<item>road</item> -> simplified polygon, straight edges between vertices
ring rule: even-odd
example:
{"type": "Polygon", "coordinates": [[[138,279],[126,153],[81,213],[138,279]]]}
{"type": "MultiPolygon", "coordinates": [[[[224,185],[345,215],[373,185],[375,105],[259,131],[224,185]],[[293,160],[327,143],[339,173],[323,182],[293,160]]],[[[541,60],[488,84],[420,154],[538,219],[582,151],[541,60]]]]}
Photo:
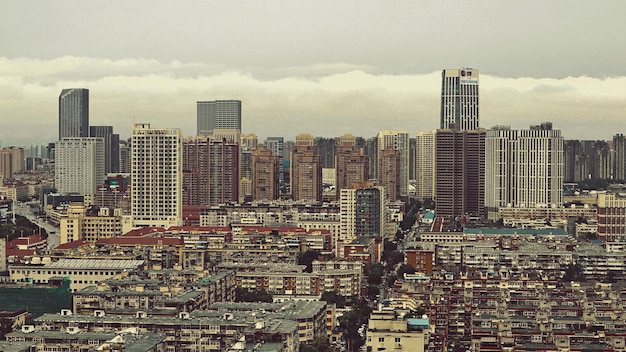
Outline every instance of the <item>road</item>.
{"type": "Polygon", "coordinates": [[[60,244],[59,228],[42,220],[40,220],[38,216],[34,214],[29,206],[21,203],[17,204],[14,203],[15,207],[14,208],[15,214],[22,216],[26,218],[32,223],[45,230],[48,234],[48,242],[49,248],[54,248],[60,244]]]}

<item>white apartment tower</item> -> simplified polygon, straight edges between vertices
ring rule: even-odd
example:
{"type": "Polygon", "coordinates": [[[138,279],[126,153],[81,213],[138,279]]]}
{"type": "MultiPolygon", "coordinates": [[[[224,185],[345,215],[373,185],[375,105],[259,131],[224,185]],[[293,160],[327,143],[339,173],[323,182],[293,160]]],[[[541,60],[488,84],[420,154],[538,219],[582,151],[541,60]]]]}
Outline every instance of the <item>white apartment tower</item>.
{"type": "Polygon", "coordinates": [[[499,207],[560,207],[563,202],[564,158],[563,153],[563,140],[560,130],[554,130],[551,123],[547,122],[522,130],[512,130],[506,126],[498,126],[486,132],[485,145],[485,207],[488,218],[495,219],[499,207]]]}
{"type": "Polygon", "coordinates": [[[93,204],[97,187],[103,183],[105,179],[105,156],[104,141],[102,138],[90,137],[68,137],[56,142],[55,147],[55,186],[58,192],[63,193],[78,193],[85,196],[85,203],[89,204],[93,204]]]}
{"type": "Polygon", "coordinates": [[[451,129],[453,124],[455,129],[463,131],[468,130],[477,130],[479,127],[479,72],[477,69],[465,68],[460,69],[446,69],[442,71],[441,112],[440,129],[451,129]]]}
{"type": "Polygon", "coordinates": [[[416,138],[415,166],[416,184],[416,197],[420,199],[433,199],[435,194],[435,137],[436,131],[428,131],[426,132],[418,132],[416,138]]]}
{"type": "Polygon", "coordinates": [[[140,123],[133,126],[131,148],[131,180],[132,194],[131,211],[134,227],[165,227],[182,225],[182,131],[177,128],[150,128],[150,124],[140,123]]]}
{"type": "MultiPolygon", "coordinates": [[[[409,169],[410,165],[409,160],[409,154],[410,140],[408,132],[403,130],[381,130],[377,136],[378,144],[378,152],[385,150],[388,146],[392,146],[394,150],[399,150],[399,165],[398,180],[400,196],[408,196],[409,174],[409,169]]],[[[380,160],[378,160],[379,164],[378,170],[381,171],[380,160]]],[[[381,175],[378,175],[378,179],[381,180],[381,175]]]]}

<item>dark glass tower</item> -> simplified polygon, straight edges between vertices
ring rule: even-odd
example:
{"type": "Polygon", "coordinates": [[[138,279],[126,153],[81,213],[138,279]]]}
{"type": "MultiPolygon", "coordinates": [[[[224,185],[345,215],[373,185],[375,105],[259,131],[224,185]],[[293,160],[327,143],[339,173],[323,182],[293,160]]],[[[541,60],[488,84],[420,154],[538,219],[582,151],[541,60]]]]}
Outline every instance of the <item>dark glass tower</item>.
{"type": "Polygon", "coordinates": [[[59,140],[68,137],[89,137],[89,90],[84,88],[74,88],[70,89],[63,89],[59,97],[59,140]]]}

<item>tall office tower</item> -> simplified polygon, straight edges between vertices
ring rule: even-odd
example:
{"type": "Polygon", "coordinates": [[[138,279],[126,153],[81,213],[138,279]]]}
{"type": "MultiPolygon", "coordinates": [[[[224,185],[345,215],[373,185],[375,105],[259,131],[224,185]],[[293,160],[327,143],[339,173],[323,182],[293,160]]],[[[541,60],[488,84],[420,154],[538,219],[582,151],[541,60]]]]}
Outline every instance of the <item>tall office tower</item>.
{"type": "Polygon", "coordinates": [[[379,152],[380,158],[379,165],[379,185],[383,186],[386,193],[386,197],[389,201],[394,202],[398,200],[400,191],[400,160],[399,151],[392,148],[392,146],[388,146],[379,152]]]}
{"type": "Polygon", "coordinates": [[[318,202],[322,200],[322,171],[320,157],[315,151],[314,140],[311,135],[301,134],[296,137],[296,143],[293,147],[291,155],[291,174],[290,178],[291,182],[292,199],[297,200],[315,201],[318,202]]]}
{"type": "Polygon", "coordinates": [[[1,186],[4,180],[9,180],[14,178],[14,174],[25,170],[25,162],[26,154],[24,149],[16,147],[9,147],[7,148],[0,149],[0,184],[1,186]]]}
{"type": "Polygon", "coordinates": [[[435,132],[435,191],[436,213],[446,219],[451,224],[467,215],[482,216],[484,212],[484,184],[485,132],[480,130],[470,131],[459,131],[455,129],[440,129],[435,132]]]}
{"type": "Polygon", "coordinates": [[[219,140],[203,137],[198,137],[183,141],[183,205],[202,205],[206,206],[239,201],[239,144],[224,139],[219,140]]]}
{"type": "Polygon", "coordinates": [[[278,156],[264,146],[260,145],[252,152],[252,189],[251,194],[253,200],[276,200],[279,196],[279,160],[278,156]]]}
{"type": "Polygon", "coordinates": [[[74,88],[72,89],[63,89],[59,97],[59,141],[66,137],[89,137],[89,90],[84,88],[74,88]]]}
{"type": "Polygon", "coordinates": [[[368,181],[368,174],[369,168],[368,166],[369,158],[363,154],[363,149],[356,145],[356,137],[347,134],[340,137],[340,145],[337,147],[336,154],[335,179],[337,195],[339,199],[341,189],[354,187],[354,183],[360,183],[368,181]]]}
{"type": "Polygon", "coordinates": [[[410,138],[409,143],[409,180],[415,180],[416,178],[417,173],[416,166],[416,154],[417,142],[416,138],[410,138]]]}
{"type": "MultiPolygon", "coordinates": [[[[391,130],[384,130],[379,132],[377,139],[378,143],[378,153],[390,146],[399,151],[399,176],[398,180],[399,190],[399,197],[404,197],[408,195],[409,175],[409,135],[407,131],[391,130]]],[[[378,159],[379,164],[378,179],[381,178],[380,162],[381,158],[378,159]]]]}
{"type": "Polygon", "coordinates": [[[536,126],[532,126],[528,129],[520,130],[517,145],[515,160],[516,190],[515,202],[519,207],[561,206],[563,201],[563,140],[560,130],[554,130],[551,123],[547,122],[536,126]]]}
{"type": "Polygon", "coordinates": [[[197,136],[212,136],[215,129],[235,129],[241,132],[241,101],[237,100],[217,100],[213,101],[197,101],[197,136]]]}
{"type": "Polygon", "coordinates": [[[104,182],[105,178],[104,159],[105,159],[104,142],[102,138],[90,137],[68,137],[56,142],[55,151],[56,155],[55,166],[55,186],[60,193],[78,193],[84,195],[86,204],[93,204],[95,201],[95,194],[98,186],[104,182]]]}
{"type": "Polygon", "coordinates": [[[456,128],[462,131],[467,130],[477,130],[479,127],[479,70],[468,68],[460,69],[446,69],[442,71],[441,112],[440,129],[450,129],[452,124],[456,125],[456,128]]]}
{"type": "Polygon", "coordinates": [[[511,130],[509,126],[495,126],[491,129],[486,131],[485,144],[485,210],[489,219],[496,220],[498,209],[501,207],[506,207],[515,203],[515,148],[514,144],[518,138],[518,131],[511,130]]]}
{"type": "Polygon", "coordinates": [[[436,131],[423,132],[419,132],[416,137],[415,158],[415,165],[416,173],[415,177],[416,193],[416,197],[423,200],[428,199],[433,199],[435,192],[435,137],[436,131]]]}
{"type": "Polygon", "coordinates": [[[626,139],[623,134],[616,134],[613,138],[613,179],[618,180],[626,180],[626,139]]]}
{"type": "Polygon", "coordinates": [[[120,141],[119,138],[119,134],[113,134],[113,126],[90,126],[89,129],[90,133],[90,137],[96,137],[103,138],[104,142],[105,154],[105,173],[119,173],[119,145],[120,141]]]}
{"type": "Polygon", "coordinates": [[[337,148],[337,143],[335,138],[316,137],[315,139],[316,153],[321,157],[322,168],[335,168],[335,155],[337,148]]]}
{"type": "Polygon", "coordinates": [[[379,160],[378,156],[379,152],[378,147],[378,137],[372,137],[365,140],[364,147],[364,153],[368,158],[369,169],[368,174],[371,179],[376,179],[378,176],[378,166],[379,160]]]}
{"type": "Polygon", "coordinates": [[[179,128],[151,128],[149,123],[136,123],[133,127],[131,139],[131,174],[132,196],[131,213],[134,227],[161,227],[180,226],[182,222],[182,133],[179,128]]]}
{"type": "Polygon", "coordinates": [[[335,240],[340,240],[346,242],[350,242],[358,237],[386,237],[386,231],[387,213],[385,209],[386,200],[384,188],[375,186],[369,182],[359,184],[355,184],[353,188],[348,188],[340,190],[340,228],[339,237],[335,240]]]}
{"type": "Polygon", "coordinates": [[[131,173],[131,151],[130,140],[121,140],[119,147],[119,172],[129,174],[131,173]]]}
{"type": "Polygon", "coordinates": [[[532,126],[526,130],[511,130],[507,127],[499,126],[487,131],[485,143],[485,194],[485,205],[488,217],[492,219],[496,219],[498,208],[507,206],[520,207],[532,207],[561,206],[563,201],[563,180],[564,176],[563,151],[563,140],[559,130],[552,130],[552,123],[544,123],[537,126],[532,126]]]}
{"type": "Polygon", "coordinates": [[[283,137],[267,137],[264,143],[266,148],[271,151],[274,155],[278,156],[279,168],[279,181],[282,186],[285,181],[285,177],[284,172],[285,174],[284,155],[284,141],[283,137]]]}

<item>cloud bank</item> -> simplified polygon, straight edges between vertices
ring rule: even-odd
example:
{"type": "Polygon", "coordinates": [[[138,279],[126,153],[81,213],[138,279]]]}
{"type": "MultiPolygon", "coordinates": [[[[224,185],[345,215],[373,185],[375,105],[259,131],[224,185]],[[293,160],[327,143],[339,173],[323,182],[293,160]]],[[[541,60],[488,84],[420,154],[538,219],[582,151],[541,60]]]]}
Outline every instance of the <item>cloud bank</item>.
{"type": "MultiPolygon", "coordinates": [[[[0,143],[5,146],[52,142],[58,137],[58,95],[63,88],[81,87],[90,88],[90,125],[110,125],[124,138],[129,136],[133,122],[149,122],[155,127],[181,127],[185,136],[195,135],[196,126],[196,100],[238,99],[243,101],[243,133],[256,133],[261,138],[278,135],[292,140],[296,134],[303,133],[329,137],[348,133],[365,137],[375,136],[380,129],[405,129],[412,135],[420,131],[436,129],[439,125],[440,72],[411,75],[396,75],[373,73],[369,66],[344,63],[321,63],[309,66],[280,68],[271,73],[229,69],[220,65],[179,61],[165,62],[141,58],[131,58],[115,60],[84,57],[66,56],[48,60],[0,57],[0,143]]],[[[486,68],[480,68],[481,126],[507,125],[520,129],[549,120],[568,139],[609,139],[616,133],[626,133],[626,77],[603,78],[569,77],[561,79],[513,78],[491,76],[486,68]]]]}

